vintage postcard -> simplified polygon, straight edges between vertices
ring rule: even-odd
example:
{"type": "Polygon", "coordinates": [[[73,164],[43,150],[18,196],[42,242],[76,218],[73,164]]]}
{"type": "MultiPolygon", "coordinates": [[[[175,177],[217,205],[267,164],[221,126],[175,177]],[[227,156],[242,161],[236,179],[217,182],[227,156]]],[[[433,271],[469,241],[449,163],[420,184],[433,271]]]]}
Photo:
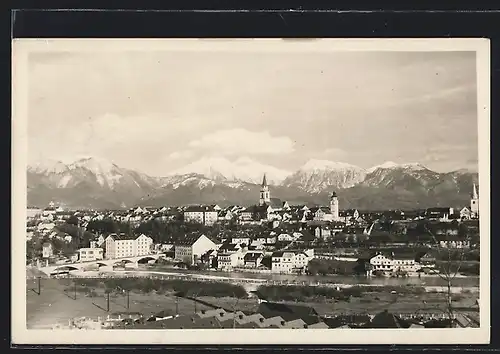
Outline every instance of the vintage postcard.
{"type": "Polygon", "coordinates": [[[490,172],[489,168],[490,116],[490,45],[487,39],[187,39],[165,40],[67,39],[13,40],[13,98],[12,343],[23,344],[488,344],[490,336],[490,172]]]}

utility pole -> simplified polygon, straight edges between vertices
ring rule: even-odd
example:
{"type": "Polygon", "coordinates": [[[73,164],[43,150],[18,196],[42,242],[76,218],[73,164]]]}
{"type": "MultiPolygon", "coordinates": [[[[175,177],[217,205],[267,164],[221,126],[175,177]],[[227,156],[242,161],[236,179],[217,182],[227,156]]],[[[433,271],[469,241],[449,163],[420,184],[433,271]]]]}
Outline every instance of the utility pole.
{"type": "Polygon", "coordinates": [[[178,316],[179,312],[178,301],[178,297],[176,294],[176,302],[175,300],[176,308],[176,316],[178,316]]]}
{"type": "Polygon", "coordinates": [[[38,295],[42,294],[41,293],[41,278],[42,277],[38,276],[38,295]]]}
{"type": "Polygon", "coordinates": [[[110,306],[110,292],[108,292],[107,295],[107,312],[109,312],[110,306]]]}
{"type": "Polygon", "coordinates": [[[197,313],[197,295],[199,294],[195,293],[193,294],[194,308],[194,313],[197,313]]]}
{"type": "Polygon", "coordinates": [[[236,326],[236,307],[239,301],[239,297],[238,299],[234,293],[233,291],[233,297],[237,298],[236,299],[236,301],[232,308],[233,316],[233,330],[236,326]]]}

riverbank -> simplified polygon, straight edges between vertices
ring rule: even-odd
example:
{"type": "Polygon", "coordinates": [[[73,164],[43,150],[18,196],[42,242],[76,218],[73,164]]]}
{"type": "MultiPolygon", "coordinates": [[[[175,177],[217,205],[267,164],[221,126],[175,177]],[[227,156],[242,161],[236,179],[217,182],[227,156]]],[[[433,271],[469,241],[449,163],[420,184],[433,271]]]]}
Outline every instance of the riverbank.
{"type": "MultiPolygon", "coordinates": [[[[304,282],[311,283],[318,282],[322,283],[345,284],[365,284],[372,285],[379,284],[395,286],[409,284],[427,286],[442,286],[446,285],[442,278],[436,274],[426,274],[422,273],[420,277],[402,277],[398,278],[388,277],[364,276],[326,275],[318,275],[314,276],[310,275],[266,273],[257,272],[209,270],[199,271],[179,269],[163,265],[149,265],[143,270],[183,274],[191,274],[213,276],[224,277],[234,279],[260,279],[280,282],[285,281],[300,283],[304,282]]],[[[465,276],[458,273],[453,281],[454,286],[461,287],[479,287],[479,276],[465,276]]]]}
{"type": "MultiPolygon", "coordinates": [[[[258,285],[287,285],[294,286],[299,285],[306,286],[319,286],[344,289],[356,286],[363,287],[379,287],[381,288],[391,286],[407,286],[422,287],[428,292],[446,292],[448,288],[444,285],[440,286],[432,285],[405,283],[393,285],[392,284],[378,283],[371,284],[367,283],[353,283],[349,284],[341,283],[334,283],[315,281],[305,282],[307,281],[276,281],[259,278],[246,278],[230,276],[214,275],[191,273],[170,272],[143,270],[119,270],[110,272],[86,271],[75,271],[71,272],[72,276],[85,278],[88,277],[149,277],[163,279],[186,279],[219,282],[226,282],[243,285],[248,289],[255,290],[258,285]]],[[[479,287],[473,286],[451,286],[451,293],[460,293],[464,290],[474,292],[478,291],[479,287]]]]}

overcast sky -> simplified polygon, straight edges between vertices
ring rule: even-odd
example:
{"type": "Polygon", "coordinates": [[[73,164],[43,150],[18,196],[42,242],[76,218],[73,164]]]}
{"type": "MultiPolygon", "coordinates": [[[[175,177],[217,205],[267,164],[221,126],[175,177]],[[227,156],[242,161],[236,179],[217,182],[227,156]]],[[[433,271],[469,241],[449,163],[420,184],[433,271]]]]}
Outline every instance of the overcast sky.
{"type": "Polygon", "coordinates": [[[45,158],[69,160],[88,155],[106,158],[120,165],[154,175],[162,175],[204,156],[247,157],[293,171],[312,158],[352,163],[367,168],[388,160],[400,163],[419,162],[436,171],[447,171],[463,168],[477,169],[476,52],[317,52],[313,53],[231,52],[165,52],[65,53],[31,53],[29,59],[29,161],[45,158]]]}

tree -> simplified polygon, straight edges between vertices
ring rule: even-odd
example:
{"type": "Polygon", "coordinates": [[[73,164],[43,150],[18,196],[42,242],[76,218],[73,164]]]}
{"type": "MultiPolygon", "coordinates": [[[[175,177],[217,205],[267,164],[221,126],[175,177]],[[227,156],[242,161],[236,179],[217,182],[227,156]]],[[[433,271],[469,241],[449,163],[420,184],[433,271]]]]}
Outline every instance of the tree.
{"type": "Polygon", "coordinates": [[[41,257],[42,255],[42,247],[44,240],[38,235],[34,235],[34,236],[31,240],[27,240],[26,243],[26,252],[27,260],[31,261],[41,257]]]}
{"type": "Polygon", "coordinates": [[[73,215],[71,215],[66,221],[67,224],[78,226],[79,224],[79,220],[77,216],[73,215]]]}
{"type": "Polygon", "coordinates": [[[101,220],[93,220],[89,222],[87,226],[87,230],[91,232],[103,234],[115,233],[119,232],[119,228],[115,221],[109,218],[101,220]]]}
{"type": "MultiPolygon", "coordinates": [[[[439,269],[431,269],[431,273],[437,274],[446,284],[446,290],[445,294],[446,300],[446,306],[443,312],[447,315],[450,328],[453,324],[455,313],[453,303],[454,298],[452,290],[454,280],[463,265],[467,255],[470,251],[470,249],[465,247],[463,248],[452,248],[447,245],[447,242],[457,237],[452,237],[448,234],[443,235],[438,238],[434,232],[432,232],[426,225],[426,230],[431,236],[440,256],[444,255],[444,259],[442,258],[439,269]],[[440,241],[444,241],[447,246],[443,246],[440,241]]],[[[461,241],[470,242],[470,235],[466,233],[461,241]]]]}

